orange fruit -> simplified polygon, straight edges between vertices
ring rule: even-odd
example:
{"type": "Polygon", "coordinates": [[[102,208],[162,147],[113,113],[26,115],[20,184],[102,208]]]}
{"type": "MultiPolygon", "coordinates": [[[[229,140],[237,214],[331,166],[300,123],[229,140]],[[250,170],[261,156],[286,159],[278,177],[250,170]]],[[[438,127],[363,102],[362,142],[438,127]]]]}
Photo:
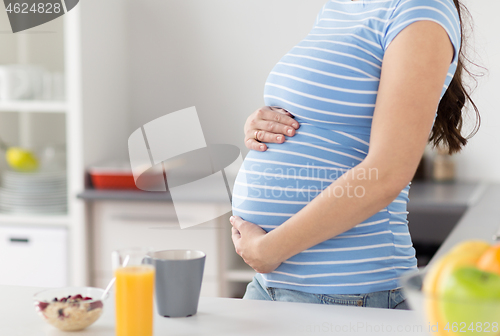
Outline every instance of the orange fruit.
{"type": "Polygon", "coordinates": [[[500,275],[500,244],[496,244],[487,249],[480,257],[475,265],[480,269],[486,271],[495,273],[500,275]]]}

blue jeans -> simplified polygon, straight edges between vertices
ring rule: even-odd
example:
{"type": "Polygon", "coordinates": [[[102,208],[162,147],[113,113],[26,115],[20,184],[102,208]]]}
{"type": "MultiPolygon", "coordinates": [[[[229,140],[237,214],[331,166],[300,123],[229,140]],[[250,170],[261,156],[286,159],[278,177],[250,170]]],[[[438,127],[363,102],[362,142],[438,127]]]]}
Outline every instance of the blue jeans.
{"type": "Polygon", "coordinates": [[[342,305],[396,309],[409,309],[402,292],[401,288],[398,288],[390,290],[359,294],[314,294],[294,290],[270,287],[265,287],[261,274],[256,274],[251,282],[247,286],[246,292],[243,299],[263,300],[274,301],[293,302],[312,303],[334,305],[342,305]]]}

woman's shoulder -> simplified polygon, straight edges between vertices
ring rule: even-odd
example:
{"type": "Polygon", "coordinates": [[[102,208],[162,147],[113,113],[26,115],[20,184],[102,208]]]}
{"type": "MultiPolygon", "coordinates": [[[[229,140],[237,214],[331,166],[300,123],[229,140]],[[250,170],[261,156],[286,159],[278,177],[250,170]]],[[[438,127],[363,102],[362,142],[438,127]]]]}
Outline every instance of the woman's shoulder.
{"type": "Polygon", "coordinates": [[[440,24],[449,29],[455,33],[459,31],[460,24],[460,20],[457,8],[453,0],[393,0],[392,13],[389,19],[389,24],[395,21],[412,20],[410,21],[426,20],[430,20],[440,24]]]}
{"type": "Polygon", "coordinates": [[[453,0],[392,0],[391,15],[388,17],[384,31],[384,39],[383,44],[385,49],[399,32],[409,25],[414,22],[423,20],[432,21],[442,26],[446,31],[456,50],[460,50],[461,38],[461,33],[460,20],[457,8],[453,0]]]}
{"type": "Polygon", "coordinates": [[[390,6],[393,11],[393,13],[397,13],[403,11],[419,10],[423,11],[428,10],[432,11],[441,12],[446,16],[450,15],[458,19],[458,12],[455,4],[453,0],[391,0],[391,6],[390,6]]]}

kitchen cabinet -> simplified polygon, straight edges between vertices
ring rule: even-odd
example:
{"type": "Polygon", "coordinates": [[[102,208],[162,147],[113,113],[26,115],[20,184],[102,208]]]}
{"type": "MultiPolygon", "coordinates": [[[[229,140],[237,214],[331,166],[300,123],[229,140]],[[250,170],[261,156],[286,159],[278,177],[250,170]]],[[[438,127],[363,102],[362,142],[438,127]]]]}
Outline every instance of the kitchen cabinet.
{"type": "Polygon", "coordinates": [[[183,216],[196,222],[208,214],[217,211],[218,203],[190,203],[176,204],[175,210],[172,202],[126,202],[104,201],[91,204],[90,240],[91,268],[92,286],[105,287],[113,275],[111,267],[111,252],[118,249],[139,246],[150,247],[155,250],[180,249],[190,249],[201,250],[207,254],[201,296],[220,296],[220,242],[221,226],[219,221],[215,220],[185,229],[181,229],[177,221],[178,212],[187,212],[189,216],[183,216]]]}
{"type": "MultiPolygon", "coordinates": [[[[79,9],[77,8],[62,17],[26,31],[14,34],[8,33],[10,29],[9,22],[5,11],[0,14],[0,25],[5,33],[0,36],[0,64],[34,65],[39,66],[53,73],[59,73],[63,75],[64,97],[34,97],[30,100],[0,100],[0,135],[9,145],[26,147],[37,151],[49,145],[58,153],[66,173],[67,197],[68,209],[67,213],[48,215],[0,213],[0,229],[4,232],[25,234],[33,238],[25,245],[20,244],[2,246],[10,252],[0,254],[1,273],[0,278],[18,283],[35,284],[46,286],[82,285],[86,283],[85,234],[85,221],[83,215],[83,206],[76,198],[76,193],[83,188],[83,172],[81,140],[81,66],[79,9]],[[2,266],[15,258],[19,270],[18,278],[12,278],[12,273],[2,266]],[[32,282],[32,276],[21,272],[26,269],[43,277],[32,282]],[[49,281],[44,275],[48,269],[54,272],[53,281],[49,281]],[[57,269],[47,266],[49,260],[51,265],[58,262],[57,269]],[[24,255],[22,259],[17,259],[20,255],[11,252],[14,250],[24,255]],[[58,244],[54,242],[58,236],[58,244]]],[[[5,170],[7,165],[1,160],[0,169],[5,170]]]]}
{"type": "Polygon", "coordinates": [[[0,278],[0,285],[36,286],[37,287],[62,287],[67,285],[67,229],[64,227],[31,227],[9,226],[0,226],[0,268],[2,271],[0,278]]]}
{"type": "MultiPolygon", "coordinates": [[[[118,0],[103,1],[89,0],[79,2],[74,9],[59,18],[25,32],[0,34],[0,64],[32,64],[41,65],[51,71],[63,73],[65,98],[61,100],[29,100],[0,102],[0,136],[10,144],[23,146],[33,144],[37,146],[56,143],[65,152],[68,210],[66,214],[54,216],[0,214],[0,226],[20,225],[47,229],[57,226],[66,230],[68,244],[63,254],[68,258],[60,267],[67,269],[67,285],[84,286],[90,283],[87,221],[84,203],[75,196],[85,188],[85,167],[110,159],[125,159],[127,155],[127,141],[129,134],[129,105],[128,101],[127,54],[126,41],[128,37],[126,8],[126,2],[118,0]]],[[[5,11],[0,14],[0,26],[5,33],[10,29],[5,11]]],[[[5,163],[0,160],[0,169],[5,169],[5,163]]]]}

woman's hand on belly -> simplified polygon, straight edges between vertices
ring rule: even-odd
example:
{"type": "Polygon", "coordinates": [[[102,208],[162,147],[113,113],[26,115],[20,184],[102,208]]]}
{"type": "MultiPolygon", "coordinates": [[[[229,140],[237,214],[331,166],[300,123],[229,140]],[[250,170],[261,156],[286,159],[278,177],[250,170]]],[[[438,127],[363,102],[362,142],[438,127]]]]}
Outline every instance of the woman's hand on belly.
{"type": "Polygon", "coordinates": [[[269,107],[265,106],[257,110],[248,117],[244,127],[245,139],[245,144],[248,149],[259,151],[267,151],[267,146],[263,143],[283,143],[285,139],[285,136],[291,136],[295,135],[295,130],[299,128],[299,123],[293,119],[292,115],[287,111],[277,107],[269,107]]]}
{"type": "Polygon", "coordinates": [[[257,273],[269,273],[275,270],[282,262],[275,261],[272,255],[266,255],[260,247],[260,243],[267,233],[256,224],[246,221],[236,216],[231,216],[230,221],[233,226],[232,231],[232,238],[237,254],[239,254],[247,264],[253,268],[257,273]]]}

